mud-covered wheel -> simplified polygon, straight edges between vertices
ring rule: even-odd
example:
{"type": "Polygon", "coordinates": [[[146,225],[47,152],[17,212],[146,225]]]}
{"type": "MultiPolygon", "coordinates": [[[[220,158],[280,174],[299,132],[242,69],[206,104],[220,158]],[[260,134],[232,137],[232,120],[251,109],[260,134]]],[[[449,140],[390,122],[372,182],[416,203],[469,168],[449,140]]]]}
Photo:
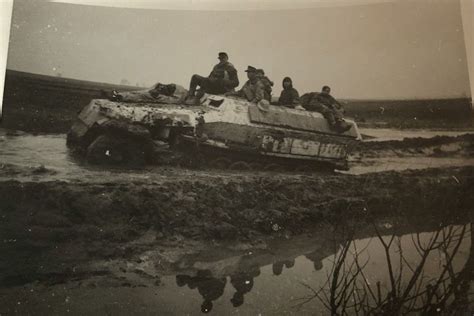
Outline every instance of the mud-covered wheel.
{"type": "Polygon", "coordinates": [[[86,154],[86,159],[89,163],[100,164],[116,164],[134,166],[144,166],[147,155],[146,145],[127,137],[117,137],[106,134],[99,135],[88,147],[86,154]]]}
{"type": "Polygon", "coordinates": [[[189,156],[189,166],[193,168],[201,168],[204,164],[205,166],[205,158],[203,154],[199,152],[195,152],[190,158],[189,156]]]}
{"type": "Polygon", "coordinates": [[[251,170],[251,168],[249,164],[243,161],[239,161],[232,163],[229,167],[229,169],[234,170],[251,170]]]}
{"type": "Polygon", "coordinates": [[[222,169],[226,169],[231,165],[231,161],[229,159],[220,157],[222,158],[213,159],[210,163],[210,166],[213,168],[222,169]]]}

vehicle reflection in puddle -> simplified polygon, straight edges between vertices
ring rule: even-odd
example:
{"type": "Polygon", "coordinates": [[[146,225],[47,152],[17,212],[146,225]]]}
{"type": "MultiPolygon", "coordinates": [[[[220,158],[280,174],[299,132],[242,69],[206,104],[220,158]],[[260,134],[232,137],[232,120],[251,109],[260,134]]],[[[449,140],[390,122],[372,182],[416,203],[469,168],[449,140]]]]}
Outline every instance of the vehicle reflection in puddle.
{"type": "Polygon", "coordinates": [[[451,226],[432,232],[399,236],[393,235],[384,236],[378,235],[368,239],[352,240],[348,239],[333,245],[335,252],[330,254],[330,247],[322,247],[306,254],[260,267],[253,263],[251,256],[243,256],[234,268],[234,272],[226,274],[213,273],[209,270],[199,270],[193,275],[176,275],[176,283],[180,286],[186,285],[191,289],[197,289],[202,299],[202,311],[209,311],[213,306],[213,301],[220,302],[216,306],[219,314],[231,312],[230,306],[238,307],[243,314],[284,314],[289,313],[354,314],[358,312],[363,314],[378,313],[425,313],[430,314],[442,311],[453,311],[470,301],[468,291],[474,281],[472,273],[474,258],[470,224],[459,226],[451,226]],[[226,286],[232,290],[223,291],[226,286]]]}
{"type": "MultiPolygon", "coordinates": [[[[121,285],[104,280],[93,283],[84,280],[81,285],[60,284],[46,288],[34,284],[25,286],[17,292],[13,301],[4,296],[4,307],[10,312],[14,310],[20,314],[35,311],[39,313],[60,314],[67,312],[78,314],[170,314],[187,315],[213,312],[217,315],[237,314],[250,315],[300,314],[304,315],[349,314],[415,314],[452,313],[472,309],[474,280],[473,270],[474,262],[472,224],[447,226],[428,232],[405,234],[386,234],[393,224],[385,223],[377,226],[370,238],[353,239],[350,234],[329,237],[295,245],[298,254],[286,244],[283,248],[252,251],[240,256],[227,256],[206,261],[206,254],[200,254],[200,260],[185,258],[176,263],[176,274],[152,277],[140,270],[133,269],[135,263],[129,262],[130,271],[119,277],[121,285]],[[132,276],[142,278],[142,284],[131,285],[124,280],[132,276]]],[[[143,263],[157,267],[161,263],[152,261],[143,263]]]]}

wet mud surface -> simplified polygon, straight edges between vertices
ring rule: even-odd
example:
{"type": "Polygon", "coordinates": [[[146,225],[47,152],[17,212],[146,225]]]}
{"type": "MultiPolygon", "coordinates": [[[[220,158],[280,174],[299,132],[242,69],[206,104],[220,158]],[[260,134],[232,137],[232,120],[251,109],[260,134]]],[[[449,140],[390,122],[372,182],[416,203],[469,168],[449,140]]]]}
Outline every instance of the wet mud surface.
{"type": "Polygon", "coordinates": [[[474,201],[474,135],[466,133],[405,138],[399,136],[361,143],[350,156],[350,171],[343,173],[291,173],[180,169],[158,166],[126,170],[89,166],[70,156],[66,149],[64,135],[33,135],[1,130],[0,138],[0,314],[41,314],[48,315],[79,314],[200,314],[204,312],[219,314],[326,314],[343,309],[355,314],[354,306],[332,304],[331,296],[346,297],[348,292],[362,292],[368,297],[380,287],[380,298],[351,298],[362,307],[382,312],[388,309],[430,313],[436,307],[447,314],[472,309],[473,267],[472,237],[471,232],[474,201]],[[347,288],[334,288],[331,277],[353,276],[347,288]],[[398,300],[388,298],[392,288],[396,288],[398,300]],[[439,293],[435,298],[431,293],[434,286],[439,293]],[[428,304],[414,298],[432,299],[428,304]],[[423,275],[415,274],[419,265],[423,275]]]}

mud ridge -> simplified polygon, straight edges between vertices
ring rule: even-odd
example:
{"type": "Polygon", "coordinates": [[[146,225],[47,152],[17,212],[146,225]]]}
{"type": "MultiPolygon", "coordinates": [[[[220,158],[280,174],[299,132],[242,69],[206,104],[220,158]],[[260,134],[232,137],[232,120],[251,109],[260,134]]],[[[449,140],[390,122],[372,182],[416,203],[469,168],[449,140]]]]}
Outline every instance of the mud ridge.
{"type": "MultiPolygon", "coordinates": [[[[233,240],[257,242],[260,238],[273,237],[287,237],[313,231],[322,222],[339,223],[343,220],[363,220],[368,216],[444,216],[452,218],[471,213],[474,197],[471,193],[474,182],[474,168],[459,169],[389,172],[360,176],[290,177],[252,176],[237,178],[216,178],[211,181],[178,179],[154,184],[132,183],[102,183],[28,182],[6,181],[0,183],[0,238],[3,257],[0,269],[19,266],[27,270],[33,267],[37,270],[42,260],[49,260],[55,251],[62,252],[63,261],[70,252],[70,259],[75,262],[86,261],[92,258],[107,258],[126,257],[144,250],[139,247],[124,248],[123,244],[138,238],[148,231],[156,232],[156,239],[176,241],[182,238],[198,240],[233,240]]],[[[47,274],[55,271],[64,261],[55,265],[50,261],[47,265],[51,271],[41,271],[47,274]]]]}
{"type": "Polygon", "coordinates": [[[449,144],[454,143],[460,143],[468,145],[472,149],[474,142],[474,134],[466,133],[466,134],[453,137],[454,136],[436,136],[429,138],[418,137],[410,138],[405,138],[401,140],[377,141],[363,142],[358,143],[353,149],[357,151],[376,150],[399,149],[405,149],[417,147],[419,148],[437,146],[449,144]]]}

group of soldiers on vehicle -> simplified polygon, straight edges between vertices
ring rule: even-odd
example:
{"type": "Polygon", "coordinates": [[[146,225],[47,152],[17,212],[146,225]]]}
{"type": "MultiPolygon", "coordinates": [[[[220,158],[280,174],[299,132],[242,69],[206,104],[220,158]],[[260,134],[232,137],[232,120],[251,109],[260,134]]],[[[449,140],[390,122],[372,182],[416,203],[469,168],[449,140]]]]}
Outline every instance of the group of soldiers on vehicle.
{"type": "Polygon", "coordinates": [[[238,97],[258,105],[260,109],[270,104],[321,113],[327,120],[331,128],[340,133],[350,130],[351,125],[345,122],[343,116],[344,110],[342,105],[330,95],[331,90],[329,86],[324,86],[320,92],[313,92],[305,94],[300,97],[298,92],[293,86],[291,77],[285,77],[282,82],[283,89],[277,102],[272,103],[272,88],[274,84],[265,74],[264,69],[258,69],[249,65],[246,70],[248,79],[239,91],[235,89],[239,86],[239,81],[237,71],[230,61],[228,55],[225,51],[218,54],[219,63],[214,66],[210,74],[206,77],[196,74],[191,77],[189,90],[174,84],[165,85],[158,82],[151,90],[122,93],[112,92],[111,100],[129,102],[145,102],[153,100],[156,102],[174,104],[199,104],[199,100],[207,93],[211,94],[238,97]]]}
{"type": "MultiPolygon", "coordinates": [[[[228,54],[221,51],[218,55],[219,63],[215,65],[212,71],[208,77],[203,77],[194,73],[191,79],[187,100],[192,102],[201,98],[204,93],[217,94],[222,94],[226,96],[234,96],[243,98],[250,102],[260,104],[271,104],[271,98],[272,88],[274,84],[265,74],[264,69],[258,69],[252,66],[248,66],[246,70],[248,79],[239,91],[234,90],[239,85],[239,81],[236,68],[229,61],[228,54]],[[196,89],[198,85],[200,89],[196,95],[196,89]]],[[[332,129],[342,132],[346,131],[352,127],[343,120],[343,114],[344,110],[342,105],[329,94],[331,90],[329,86],[324,86],[321,92],[313,92],[303,95],[300,100],[298,91],[294,87],[290,77],[285,77],[282,83],[283,89],[276,105],[317,112],[321,113],[327,120],[332,129]]]]}

